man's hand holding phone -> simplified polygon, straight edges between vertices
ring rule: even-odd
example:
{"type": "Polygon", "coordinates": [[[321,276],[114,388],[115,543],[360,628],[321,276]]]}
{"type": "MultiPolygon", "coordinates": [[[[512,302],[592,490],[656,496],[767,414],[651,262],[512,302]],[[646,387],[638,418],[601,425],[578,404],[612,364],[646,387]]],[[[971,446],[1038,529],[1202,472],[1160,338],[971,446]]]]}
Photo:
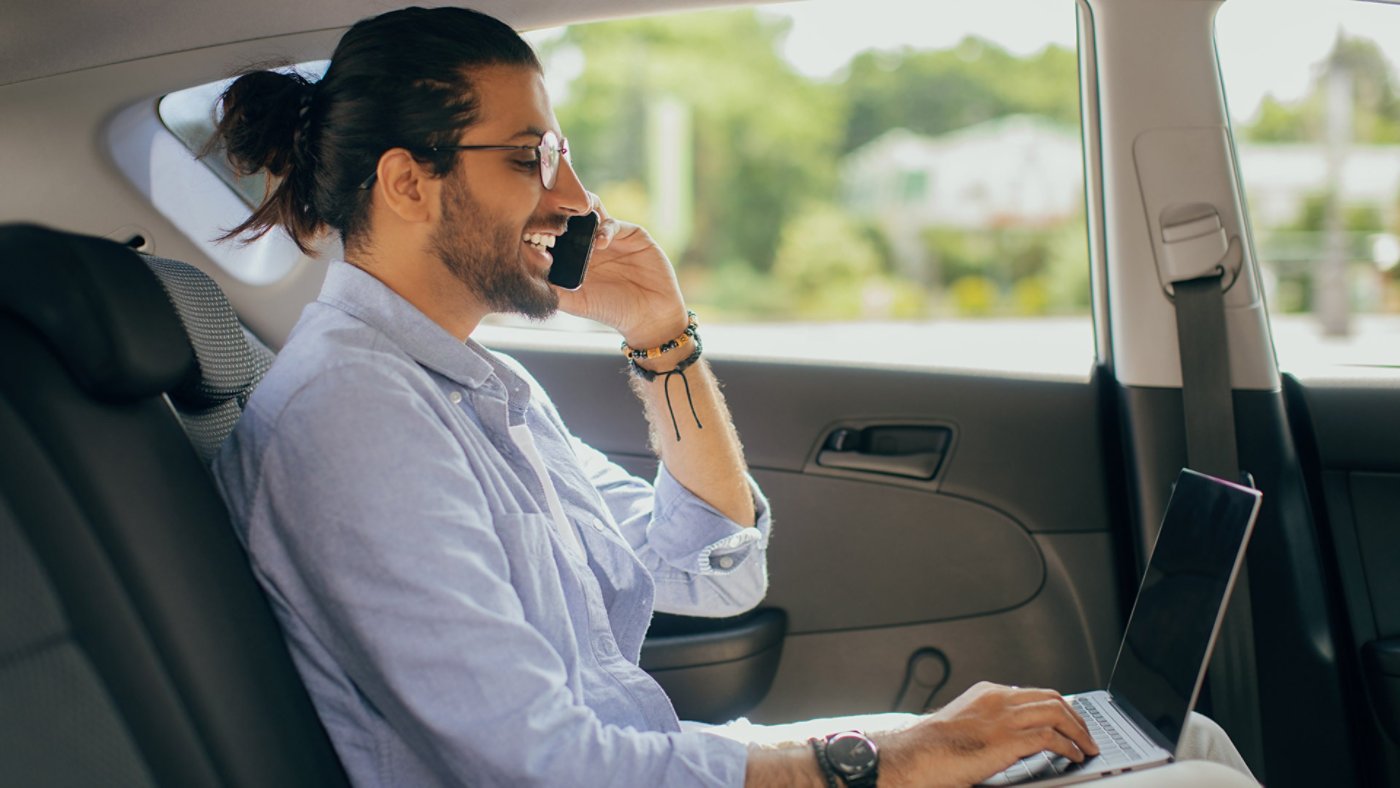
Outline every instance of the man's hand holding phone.
{"type": "MultiPolygon", "coordinates": [[[[687,325],[685,303],[669,259],[650,235],[638,225],[619,221],[609,216],[596,195],[590,195],[594,213],[599,217],[593,234],[592,253],[577,289],[563,289],[559,294],[561,311],[594,320],[614,328],[634,347],[653,347],[678,335],[687,325]]],[[[573,240],[561,236],[555,247],[572,245],[573,240]]],[[[555,267],[561,263],[556,251],[555,267]]],[[[561,278],[570,271],[561,268],[561,278]]],[[[570,232],[574,229],[575,218],[570,223],[570,232]]],[[[556,279],[551,267],[551,282],[556,279]]]]}

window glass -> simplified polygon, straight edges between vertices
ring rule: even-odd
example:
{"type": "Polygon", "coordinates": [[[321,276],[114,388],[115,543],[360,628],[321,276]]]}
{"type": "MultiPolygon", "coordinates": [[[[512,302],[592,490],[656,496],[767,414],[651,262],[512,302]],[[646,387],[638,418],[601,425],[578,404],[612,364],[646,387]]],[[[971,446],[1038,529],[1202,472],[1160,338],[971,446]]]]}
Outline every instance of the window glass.
{"type": "Polygon", "coordinates": [[[582,180],[617,215],[643,223],[665,245],[689,301],[705,322],[706,344],[724,352],[779,357],[1086,373],[1093,358],[1074,3],[1031,0],[911,3],[876,0],[868,3],[816,2],[580,25],[536,35],[556,109],[582,180]]]}
{"type": "MultiPolygon", "coordinates": [[[[909,3],[904,0],[818,1],[579,25],[531,33],[578,173],[615,216],[643,224],[662,242],[676,268],[690,306],[700,313],[707,349],[719,354],[877,364],[932,365],[1086,376],[1093,361],[1074,1],[1035,0],[909,3]]],[[[161,110],[169,127],[193,149],[207,137],[215,85],[166,98],[161,110]],[[191,109],[177,117],[171,100],[186,95],[191,109]]],[[[505,316],[482,328],[482,338],[507,343],[532,341],[600,346],[614,342],[606,332],[539,335],[538,325],[505,316]]],[[[263,184],[222,174],[250,200],[260,199],[263,184]]],[[[543,327],[580,327],[566,315],[543,327]]]]}
{"type": "Polygon", "coordinates": [[[1400,91],[1395,64],[1400,54],[1400,8],[1348,0],[1230,0],[1217,16],[1217,44],[1244,186],[1280,365],[1286,370],[1301,371],[1338,365],[1400,365],[1400,91]]]}

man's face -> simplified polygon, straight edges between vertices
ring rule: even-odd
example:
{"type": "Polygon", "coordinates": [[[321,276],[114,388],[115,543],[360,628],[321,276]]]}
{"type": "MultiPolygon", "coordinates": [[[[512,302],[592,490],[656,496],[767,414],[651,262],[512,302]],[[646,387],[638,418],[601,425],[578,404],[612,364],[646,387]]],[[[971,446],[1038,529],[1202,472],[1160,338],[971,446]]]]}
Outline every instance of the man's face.
{"type": "MultiPolygon", "coordinates": [[[[431,247],[445,266],[492,311],[518,313],[534,318],[546,318],[557,309],[558,294],[546,279],[552,258],[548,247],[526,239],[561,235],[569,217],[589,211],[588,197],[571,166],[563,161],[554,189],[543,189],[533,151],[458,151],[458,163],[443,185],[441,223],[432,234],[431,247]]],[[[479,122],[467,130],[458,143],[465,145],[536,145],[546,129],[560,133],[546,94],[541,73],[529,67],[501,66],[475,70],[472,80],[480,101],[479,122]]]]}

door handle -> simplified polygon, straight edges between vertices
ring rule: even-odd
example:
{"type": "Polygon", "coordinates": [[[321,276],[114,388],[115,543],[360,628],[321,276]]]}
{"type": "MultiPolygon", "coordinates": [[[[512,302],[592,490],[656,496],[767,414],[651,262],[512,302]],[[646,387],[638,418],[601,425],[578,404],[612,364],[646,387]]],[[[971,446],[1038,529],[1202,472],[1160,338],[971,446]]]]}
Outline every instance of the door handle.
{"type": "Polygon", "coordinates": [[[873,426],[860,429],[852,428],[837,428],[828,435],[816,460],[819,466],[876,474],[928,480],[934,478],[944,458],[951,439],[951,430],[945,427],[925,426],[873,426]]]}

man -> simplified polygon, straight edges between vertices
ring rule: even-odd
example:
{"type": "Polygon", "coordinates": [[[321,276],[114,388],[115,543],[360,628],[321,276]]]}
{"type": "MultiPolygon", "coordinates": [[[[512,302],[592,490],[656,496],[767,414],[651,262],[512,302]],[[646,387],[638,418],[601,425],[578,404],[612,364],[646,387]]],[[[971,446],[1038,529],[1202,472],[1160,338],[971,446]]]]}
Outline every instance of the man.
{"type": "MultiPolygon", "coordinates": [[[[463,9],[406,9],[363,21],[346,33],[320,83],[262,70],[243,76],[225,93],[218,137],[242,172],[270,171],[276,188],[235,234],[284,227],[303,248],[329,227],[341,233],[347,261],[332,263],[319,301],[310,305],[215,464],[222,490],[327,730],[355,783],[365,785],[825,785],[834,777],[822,744],[760,747],[681,725],[663,691],[636,664],[653,609],[710,617],[736,614],[757,605],[766,590],[767,504],[747,473],[738,441],[665,254],[640,227],[612,219],[574,174],[533,53],[505,24],[463,9]],[[543,318],[558,309],[609,325],[634,349],[635,382],[662,465],[654,486],[632,477],[572,436],[537,383],[513,361],[483,349],[470,338],[483,316],[503,310],[543,318]],[[548,285],[552,246],[570,218],[592,210],[603,218],[586,284],[572,293],[548,285]]],[[[987,777],[1020,756],[1047,749],[1078,761],[1097,751],[1081,720],[1055,691],[979,685],[934,716],[902,719],[903,729],[876,735],[879,785],[968,784],[987,777]]]]}

